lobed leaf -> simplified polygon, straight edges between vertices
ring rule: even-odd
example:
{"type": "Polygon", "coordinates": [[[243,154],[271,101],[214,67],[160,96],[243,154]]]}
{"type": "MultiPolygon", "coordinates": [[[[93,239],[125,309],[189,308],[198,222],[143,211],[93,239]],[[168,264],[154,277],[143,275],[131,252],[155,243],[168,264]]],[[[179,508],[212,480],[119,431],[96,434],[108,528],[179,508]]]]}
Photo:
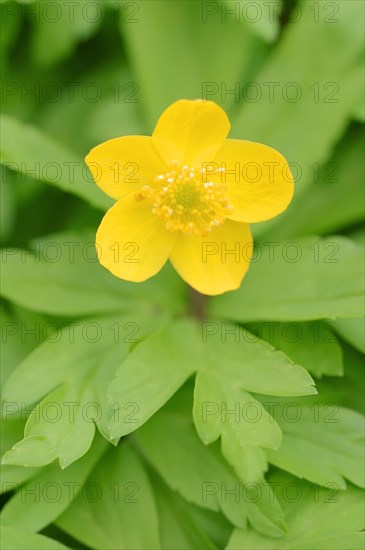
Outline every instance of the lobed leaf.
{"type": "Polygon", "coordinates": [[[267,449],[266,453],[270,463],[299,477],[320,485],[342,489],[346,488],[345,478],[361,487],[365,486],[363,465],[364,457],[364,417],[359,413],[340,407],[335,403],[320,404],[314,403],[309,406],[302,406],[300,402],[292,402],[279,400],[275,402],[269,399],[264,403],[277,421],[283,432],[283,438],[280,446],[276,449],[267,449]]]}
{"type": "Polygon", "coordinates": [[[156,411],[162,407],[198,368],[201,357],[201,350],[195,323],[187,319],[183,319],[174,322],[169,326],[150,336],[134,349],[128,358],[122,363],[108,389],[108,403],[113,412],[109,424],[111,438],[117,438],[132,432],[145,423],[156,411]]]}
{"type": "Polygon", "coordinates": [[[350,548],[357,550],[363,549],[364,534],[360,532],[364,527],[363,510],[363,496],[361,491],[351,486],[345,491],[336,492],[331,488],[324,489],[305,482],[299,482],[291,476],[277,471],[268,482],[273,485],[275,493],[284,509],[289,533],[284,537],[275,539],[266,537],[250,528],[248,530],[236,529],[233,533],[226,550],[251,550],[256,547],[265,550],[273,549],[288,550],[325,550],[346,550],[350,548]]]}
{"type": "Polygon", "coordinates": [[[302,367],[295,365],[282,353],[276,350],[241,327],[226,323],[204,322],[203,329],[205,347],[204,360],[200,367],[195,386],[193,417],[199,436],[206,445],[221,437],[222,454],[234,468],[242,482],[262,482],[264,473],[268,466],[264,449],[277,449],[281,441],[281,430],[272,417],[248,391],[273,395],[301,395],[316,393],[312,379],[302,367]]]}
{"type": "Polygon", "coordinates": [[[82,488],[91,471],[106,449],[106,443],[102,438],[98,438],[92,447],[91,451],[78,461],[65,470],[61,470],[55,463],[41,469],[35,476],[19,487],[17,491],[4,506],[0,519],[2,525],[11,526],[32,531],[39,531],[54,521],[70,504],[82,488]]]}
{"type": "Polygon", "coordinates": [[[43,535],[36,534],[30,531],[8,526],[3,526],[1,530],[1,547],[7,550],[67,550],[67,547],[57,541],[43,535]]]}
{"type": "Polygon", "coordinates": [[[138,285],[118,279],[101,266],[97,259],[95,245],[95,235],[87,231],[79,233],[64,232],[33,241],[31,251],[9,247],[2,250],[2,296],[22,306],[34,311],[56,315],[75,316],[103,314],[109,312],[120,312],[141,309],[149,311],[155,306],[170,308],[175,311],[180,311],[185,301],[185,289],[183,283],[168,265],[158,276],[138,285]]]}
{"type": "Polygon", "coordinates": [[[359,88],[363,82],[361,53],[363,49],[361,23],[364,17],[364,5],[356,0],[350,0],[345,3],[335,4],[326,11],[320,3],[317,7],[309,2],[300,2],[295,8],[278,44],[255,79],[246,95],[250,100],[242,103],[240,111],[234,121],[232,129],[232,137],[265,143],[279,150],[293,166],[298,184],[296,193],[300,194],[313,179],[311,167],[316,162],[324,162],[330,155],[332,149],[344,131],[359,101],[359,88]],[[334,48],[341,52],[341,56],[333,55],[334,48]],[[322,51],[320,62],[317,56],[322,51]]]}
{"type": "Polygon", "coordinates": [[[324,375],[331,376],[342,376],[343,372],[342,349],[336,337],[341,321],[337,319],[336,321],[328,322],[321,321],[309,322],[291,322],[285,323],[273,322],[251,323],[247,324],[246,328],[253,332],[279,350],[283,351],[291,360],[307,369],[310,373],[319,378],[324,375]]]}
{"type": "Polygon", "coordinates": [[[224,461],[216,447],[204,447],[195,432],[191,418],[188,393],[191,389],[187,387],[182,390],[162,409],[157,413],[141,428],[132,435],[144,456],[172,490],[177,491],[189,502],[210,510],[221,511],[233,525],[245,527],[248,521],[259,531],[275,537],[285,531],[280,509],[268,486],[260,483],[256,483],[245,485],[240,482],[231,469],[224,461]]]}
{"type": "Polygon", "coordinates": [[[336,320],[337,329],[338,334],[356,348],[359,352],[365,353],[365,322],[364,318],[355,318],[351,319],[340,319],[336,320]]]}
{"type": "Polygon", "coordinates": [[[144,466],[141,460],[128,442],[123,442],[115,449],[110,449],[101,459],[85,482],[85,490],[77,496],[71,505],[57,520],[57,525],[63,530],[84,544],[93,549],[106,548],[113,550],[136,548],[152,548],[157,550],[161,548],[159,539],[157,511],[152,487],[144,466]],[[91,489],[87,494],[86,490],[89,484],[91,489]]]}
{"type": "Polygon", "coordinates": [[[259,247],[257,259],[253,262],[239,290],[222,295],[211,300],[210,311],[212,315],[223,317],[242,322],[271,320],[278,321],[301,321],[330,318],[362,316],[364,311],[364,288],[362,282],[364,278],[364,252],[361,246],[344,237],[331,237],[324,239],[308,237],[289,242],[269,242],[259,247]]]}
{"type": "Polygon", "coordinates": [[[37,128],[19,121],[8,115],[1,115],[2,143],[0,157],[0,162],[11,169],[31,176],[38,180],[44,181],[59,188],[64,191],[75,194],[87,201],[94,207],[105,210],[112,205],[112,200],[103,193],[95,184],[82,159],[71,152],[64,146],[60,144],[37,128]]]}
{"type": "Polygon", "coordinates": [[[108,406],[106,398],[107,387],[115,372],[129,353],[130,346],[148,333],[159,321],[156,317],[151,320],[135,316],[133,322],[129,317],[119,318],[104,318],[81,322],[67,327],[62,332],[59,340],[44,342],[26,358],[10,377],[4,390],[5,411],[13,405],[17,407],[26,407],[40,401],[28,418],[25,429],[24,438],[7,451],[3,458],[4,464],[32,467],[42,466],[52,462],[58,458],[62,469],[77,460],[88,451],[94,438],[95,424],[106,439],[115,443],[115,437],[110,436],[108,428],[108,406]],[[130,325],[134,330],[134,339],[130,335],[130,325]]]}

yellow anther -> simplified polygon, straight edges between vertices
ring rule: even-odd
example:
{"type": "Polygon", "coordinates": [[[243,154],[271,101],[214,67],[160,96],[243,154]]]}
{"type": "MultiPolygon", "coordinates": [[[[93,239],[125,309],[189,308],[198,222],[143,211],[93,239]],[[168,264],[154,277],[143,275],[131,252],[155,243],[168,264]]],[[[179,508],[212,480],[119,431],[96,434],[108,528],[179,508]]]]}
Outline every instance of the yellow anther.
{"type": "Polygon", "coordinates": [[[181,166],[177,161],[172,161],[169,165],[170,172],[158,175],[151,186],[144,186],[136,196],[136,201],[147,197],[153,206],[152,210],[155,215],[166,222],[166,229],[170,231],[181,231],[185,234],[207,235],[213,228],[221,224],[232,213],[233,208],[226,194],[226,186],[219,182],[207,181],[202,171],[185,165],[181,166]]]}

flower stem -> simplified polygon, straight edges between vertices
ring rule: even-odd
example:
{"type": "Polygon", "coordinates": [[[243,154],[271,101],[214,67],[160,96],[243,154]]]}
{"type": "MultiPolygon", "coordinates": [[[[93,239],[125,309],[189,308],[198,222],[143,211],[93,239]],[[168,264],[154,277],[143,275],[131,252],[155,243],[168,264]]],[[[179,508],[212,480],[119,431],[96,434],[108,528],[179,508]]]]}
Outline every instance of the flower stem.
{"type": "Polygon", "coordinates": [[[189,288],[189,313],[195,317],[200,320],[204,319],[206,316],[205,312],[205,308],[207,303],[207,296],[202,294],[190,287],[189,288]]]}

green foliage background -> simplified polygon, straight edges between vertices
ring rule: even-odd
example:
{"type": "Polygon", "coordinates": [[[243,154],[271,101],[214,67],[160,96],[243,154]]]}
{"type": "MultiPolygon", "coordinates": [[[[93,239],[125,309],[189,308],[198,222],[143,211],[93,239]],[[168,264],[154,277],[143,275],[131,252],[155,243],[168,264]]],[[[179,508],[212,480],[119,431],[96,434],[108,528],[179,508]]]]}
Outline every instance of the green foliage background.
{"type": "Polygon", "coordinates": [[[363,549],[363,412],[364,408],[363,249],[363,32],[364,4],[359,0],[281,2],[122,1],[60,2],[2,2],[2,48],[1,235],[4,246],[2,272],[2,370],[3,394],[2,445],[2,547],[7,550],[73,548],[112,549],[363,549]],[[115,279],[96,262],[92,245],[96,229],[111,201],[96,188],[82,161],[89,149],[107,139],[128,134],[150,133],[161,111],[176,99],[202,97],[206,93],[226,110],[232,122],[231,137],[263,142],[280,150],[292,165],[297,186],[291,207],[275,220],[253,226],[258,254],[239,290],[209,300],[203,320],[191,315],[190,295],[185,285],[168,265],[156,278],[140,285],[115,279]],[[223,15],[234,8],[236,15],[223,15]]]}

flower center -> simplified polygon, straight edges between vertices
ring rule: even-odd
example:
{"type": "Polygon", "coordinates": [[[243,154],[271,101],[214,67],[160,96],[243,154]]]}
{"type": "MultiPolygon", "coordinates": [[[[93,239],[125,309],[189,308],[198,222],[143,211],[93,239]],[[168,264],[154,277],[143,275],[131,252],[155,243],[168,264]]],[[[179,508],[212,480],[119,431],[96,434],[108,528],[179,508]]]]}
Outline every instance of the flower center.
{"type": "Polygon", "coordinates": [[[165,221],[166,229],[170,231],[181,231],[186,234],[193,234],[205,236],[216,226],[220,225],[232,213],[233,208],[226,194],[226,185],[209,181],[209,177],[205,172],[205,168],[197,169],[172,161],[169,165],[169,172],[159,175],[155,178],[153,186],[144,186],[136,196],[136,200],[148,199],[152,205],[152,212],[159,218],[165,221]]]}

